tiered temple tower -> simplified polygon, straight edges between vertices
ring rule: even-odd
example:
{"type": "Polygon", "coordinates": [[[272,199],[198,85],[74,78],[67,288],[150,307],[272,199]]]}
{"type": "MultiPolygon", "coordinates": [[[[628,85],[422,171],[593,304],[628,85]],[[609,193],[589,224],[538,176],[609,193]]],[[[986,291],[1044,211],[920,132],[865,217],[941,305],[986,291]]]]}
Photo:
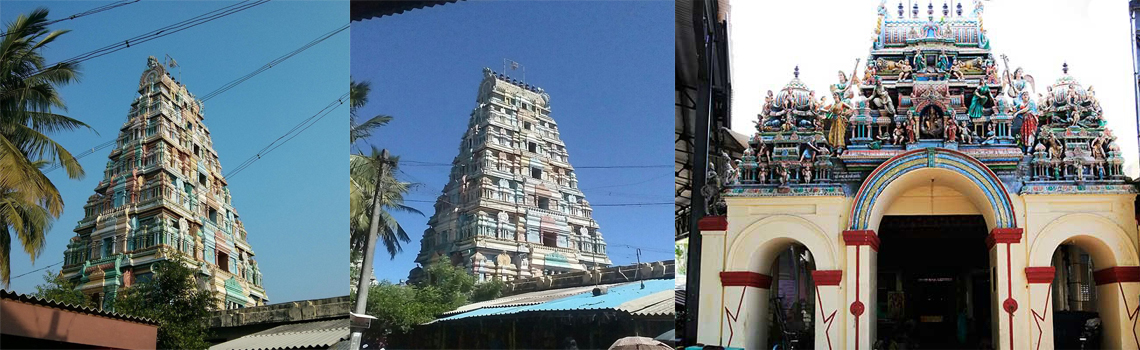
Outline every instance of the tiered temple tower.
{"type": "Polygon", "coordinates": [[[81,290],[106,305],[122,289],[152,277],[152,264],[182,255],[199,273],[200,287],[216,292],[219,306],[227,309],[262,305],[268,302],[254,254],[246,240],[247,234],[231,201],[230,193],[208,131],[204,123],[203,104],[180,83],[174,80],[154,57],[149,57],[147,69],[143,73],[138,86],[139,95],[131,104],[126,122],[121,127],[116,146],[111,152],[103,177],[84,207],[85,215],[78,225],[65,253],[63,276],[78,282],[81,290]]]}
{"type": "MultiPolygon", "coordinates": [[[[579,271],[612,264],[606,254],[606,245],[595,221],[591,217],[593,211],[581,192],[564,143],[560,139],[556,122],[550,116],[549,96],[541,89],[485,68],[474,110],[452,166],[449,181],[435,203],[435,212],[428,222],[416,262],[425,265],[443,260],[462,265],[482,282],[497,277],[504,280],[579,271]]],[[[418,267],[411,272],[411,280],[420,279],[422,270],[418,267]]]]}

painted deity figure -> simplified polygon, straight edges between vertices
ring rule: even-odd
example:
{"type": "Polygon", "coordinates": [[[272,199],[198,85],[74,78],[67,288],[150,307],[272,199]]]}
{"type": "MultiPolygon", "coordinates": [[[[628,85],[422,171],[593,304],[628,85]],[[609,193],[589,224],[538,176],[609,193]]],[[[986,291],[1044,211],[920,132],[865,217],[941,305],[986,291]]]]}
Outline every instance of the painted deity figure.
{"type": "Polygon", "coordinates": [[[905,140],[905,134],[904,136],[905,131],[903,125],[897,124],[894,129],[892,134],[891,141],[891,145],[897,145],[902,144],[905,140]]]}
{"type": "Polygon", "coordinates": [[[967,125],[966,121],[962,121],[958,127],[958,129],[961,135],[962,143],[967,144],[974,144],[976,137],[976,133],[967,125]]]}
{"type": "Polygon", "coordinates": [[[872,104],[878,109],[880,110],[880,115],[885,116],[893,116],[896,112],[893,101],[881,81],[875,78],[875,88],[873,94],[872,104]]]}
{"type": "Polygon", "coordinates": [[[912,64],[914,71],[918,72],[922,72],[926,70],[927,66],[926,59],[922,52],[918,51],[915,55],[913,59],[913,64],[912,64]]]}
{"type": "Polygon", "coordinates": [[[998,69],[995,63],[991,59],[986,59],[985,64],[984,73],[985,71],[985,80],[987,84],[996,84],[1000,83],[998,75],[998,69]]]}
{"type": "Polygon", "coordinates": [[[905,79],[913,79],[913,67],[904,61],[899,62],[899,69],[898,67],[899,72],[897,80],[901,81],[905,79]]]}
{"type": "Polygon", "coordinates": [[[944,122],[944,139],[948,142],[957,142],[958,129],[957,125],[954,121],[954,117],[946,116],[944,122]]]}
{"type": "Polygon", "coordinates": [[[1038,124],[1037,115],[1037,107],[1036,102],[1031,99],[1028,91],[1022,91],[1021,95],[1015,102],[1015,107],[1014,118],[1022,117],[1021,132],[1021,139],[1025,151],[1029,152],[1032,148],[1034,142],[1038,124]]]}
{"type": "Polygon", "coordinates": [[[992,93],[987,85],[982,85],[977,89],[975,90],[967,113],[969,117],[973,119],[982,118],[984,115],[985,104],[990,103],[995,100],[992,93]]]}
{"type": "Polygon", "coordinates": [[[964,64],[960,61],[955,61],[953,65],[951,66],[950,71],[950,77],[954,79],[960,79],[958,80],[964,79],[964,74],[963,72],[964,68],[964,64]]]}
{"type": "Polygon", "coordinates": [[[774,110],[777,108],[772,90],[768,90],[764,103],[762,107],[760,116],[761,120],[757,127],[757,132],[764,128],[764,129],[777,128],[782,122],[781,114],[787,112],[779,112],[780,114],[774,110]]]}
{"type": "Polygon", "coordinates": [[[805,163],[801,169],[802,177],[801,179],[803,183],[810,183],[812,179],[812,164],[810,163],[805,163]]]}
{"type": "Polygon", "coordinates": [[[949,59],[945,52],[946,51],[941,51],[937,57],[936,64],[936,68],[938,72],[945,73],[949,72],[951,67],[949,59]]]}
{"type": "Polygon", "coordinates": [[[834,102],[829,109],[827,118],[831,120],[831,127],[827,136],[829,143],[838,149],[845,148],[845,140],[848,123],[848,119],[853,113],[853,108],[849,103],[853,84],[847,80],[846,76],[841,70],[838,74],[839,82],[830,87],[834,102]]]}

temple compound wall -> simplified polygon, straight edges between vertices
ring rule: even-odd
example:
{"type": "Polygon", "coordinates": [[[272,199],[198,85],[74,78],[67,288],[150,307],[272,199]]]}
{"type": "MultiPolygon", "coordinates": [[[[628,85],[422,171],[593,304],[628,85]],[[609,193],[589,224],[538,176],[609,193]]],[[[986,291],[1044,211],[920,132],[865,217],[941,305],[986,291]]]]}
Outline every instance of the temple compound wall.
{"type": "MultiPolygon", "coordinates": [[[[785,321],[773,284],[780,257],[794,247],[797,261],[810,262],[810,304],[814,349],[872,349],[885,335],[880,318],[892,317],[881,308],[895,303],[879,293],[880,282],[880,248],[893,243],[883,235],[888,218],[933,216],[954,218],[980,215],[977,244],[968,248],[917,244],[889,249],[913,251],[913,263],[958,265],[957,257],[931,263],[920,256],[958,248],[962,257],[985,250],[989,256],[979,280],[988,280],[975,295],[989,295],[989,300],[966,299],[990,313],[973,317],[989,320],[988,336],[994,349],[1051,349],[1062,345],[1054,343],[1057,302],[1086,304],[1080,310],[1094,310],[1101,321],[1101,348],[1140,349],[1140,264],[1135,181],[1121,174],[1122,157],[1091,88],[1081,86],[1064,65],[1061,77],[1039,94],[1032,77],[1021,70],[997,67],[981,22],[982,6],[979,2],[970,14],[944,7],[939,21],[932,6],[920,18],[918,5],[908,9],[899,4],[897,17],[880,4],[874,42],[863,76],[841,72],[828,97],[819,98],[797,78],[776,93],[768,92],[753,135],[737,159],[725,159],[716,167],[723,185],[721,210],[701,220],[701,257],[698,343],[753,349],[771,348],[772,339],[787,339],[772,324],[785,321]],[[1075,271],[1087,266],[1092,276],[1081,277],[1056,266],[1075,271]]],[[[923,316],[919,323],[943,321],[923,316]]]]}

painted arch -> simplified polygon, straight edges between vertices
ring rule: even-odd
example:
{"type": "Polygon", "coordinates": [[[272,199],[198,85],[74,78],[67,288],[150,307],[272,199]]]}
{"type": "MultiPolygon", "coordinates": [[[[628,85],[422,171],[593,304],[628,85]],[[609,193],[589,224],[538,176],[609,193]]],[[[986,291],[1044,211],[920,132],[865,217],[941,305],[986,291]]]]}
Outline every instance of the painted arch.
{"type": "Polygon", "coordinates": [[[849,228],[853,230],[875,229],[867,227],[872,221],[876,205],[886,206],[890,203],[875,203],[892,182],[917,170],[934,169],[953,172],[973,184],[980,196],[984,196],[984,203],[980,203],[979,209],[986,211],[991,228],[1008,228],[1017,227],[1011,200],[1001,180],[985,165],[976,159],[960,152],[941,148],[928,148],[909,151],[894,157],[879,165],[866,179],[855,196],[849,220],[849,228]]]}

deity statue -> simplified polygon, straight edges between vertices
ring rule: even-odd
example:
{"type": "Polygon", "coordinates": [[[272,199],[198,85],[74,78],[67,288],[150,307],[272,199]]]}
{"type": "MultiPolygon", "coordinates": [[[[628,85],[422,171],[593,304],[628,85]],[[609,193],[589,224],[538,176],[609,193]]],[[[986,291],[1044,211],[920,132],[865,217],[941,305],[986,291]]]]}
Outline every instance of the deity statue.
{"type": "Polygon", "coordinates": [[[992,93],[987,85],[982,85],[977,89],[975,90],[967,113],[969,117],[973,119],[982,118],[984,115],[985,104],[994,102],[994,98],[992,93]]]}
{"type": "Polygon", "coordinates": [[[984,70],[985,74],[985,80],[986,84],[996,84],[1000,83],[998,76],[998,69],[995,63],[991,59],[986,59],[985,64],[984,70]]]}
{"type": "Polygon", "coordinates": [[[944,73],[949,72],[951,68],[948,56],[946,55],[945,51],[941,51],[937,57],[936,64],[936,68],[938,72],[944,73]]]}
{"type": "Polygon", "coordinates": [[[905,124],[907,140],[907,143],[913,143],[917,142],[919,132],[918,127],[919,127],[918,120],[917,116],[911,115],[908,120],[905,124]]]}
{"type": "Polygon", "coordinates": [[[955,61],[953,65],[951,66],[950,71],[950,77],[956,79],[960,79],[958,80],[964,79],[964,74],[963,72],[964,66],[961,61],[955,61]]]}
{"type": "Polygon", "coordinates": [[[803,183],[809,183],[811,182],[812,174],[812,163],[808,162],[809,163],[804,163],[801,170],[802,175],[802,179],[801,179],[803,183]]]}
{"type": "Polygon", "coordinates": [[[775,112],[776,107],[774,96],[772,90],[768,90],[760,115],[760,120],[757,124],[757,131],[761,131],[761,129],[776,128],[782,123],[782,118],[779,117],[787,111],[775,112]]]}
{"type": "Polygon", "coordinates": [[[981,144],[986,145],[990,145],[995,144],[997,140],[996,137],[995,127],[994,123],[987,123],[986,137],[982,140],[981,144]]]}
{"type": "Polygon", "coordinates": [[[905,141],[904,128],[901,124],[896,123],[891,139],[891,145],[897,145],[901,144],[905,141]]]}
{"type": "Polygon", "coordinates": [[[789,170],[786,163],[782,163],[777,164],[776,169],[776,175],[780,182],[780,186],[786,186],[790,178],[789,170]]]}
{"type": "Polygon", "coordinates": [[[893,106],[893,101],[882,83],[880,79],[874,79],[875,83],[875,89],[874,87],[873,97],[871,101],[873,106],[880,110],[880,116],[893,116],[896,112],[894,104],[893,106]]]}
{"type": "Polygon", "coordinates": [[[845,148],[845,141],[848,119],[854,112],[854,108],[850,103],[851,98],[859,91],[858,80],[856,75],[859,59],[856,59],[856,66],[851,75],[853,79],[849,82],[845,74],[841,71],[838,72],[839,82],[831,86],[830,90],[835,101],[829,109],[829,118],[832,122],[828,137],[829,143],[838,150],[845,148]]]}
{"type": "Polygon", "coordinates": [[[913,67],[904,61],[899,63],[899,74],[897,80],[901,81],[905,79],[913,79],[912,75],[913,71],[913,67]]]}
{"type": "Polygon", "coordinates": [[[930,108],[926,114],[922,116],[922,120],[923,124],[921,130],[921,135],[931,138],[938,138],[943,136],[943,117],[937,114],[935,109],[930,108]]]}
{"type": "Polygon", "coordinates": [[[921,51],[917,51],[913,59],[912,64],[914,71],[919,72],[924,72],[927,67],[926,59],[921,51]]]}
{"type": "Polygon", "coordinates": [[[739,185],[741,182],[741,160],[734,160],[731,166],[728,170],[726,176],[728,180],[727,183],[729,185],[739,185]]]}
{"type": "Polygon", "coordinates": [[[1020,93],[1027,90],[1027,88],[1031,88],[1035,93],[1035,83],[1032,76],[1024,73],[1022,68],[1017,68],[1012,75],[1009,74],[1008,63],[1008,59],[1003,53],[1002,57],[1007,67],[1004,84],[1009,86],[1008,93],[1009,97],[1016,98],[1022,94],[1020,93]]]}
{"type": "Polygon", "coordinates": [[[1014,103],[1016,111],[1014,113],[1015,118],[1022,117],[1021,138],[1025,152],[1029,152],[1032,148],[1034,142],[1038,124],[1037,115],[1037,108],[1036,103],[1029,96],[1029,91],[1022,91],[1020,96],[1014,103]]]}
{"type": "Polygon", "coordinates": [[[1102,133],[1102,134],[1090,141],[1090,147],[1093,157],[1098,160],[1104,160],[1106,156],[1105,152],[1104,147],[1108,139],[1109,138],[1102,133]]]}
{"type": "Polygon", "coordinates": [[[958,127],[956,123],[954,122],[954,118],[946,115],[944,123],[944,139],[948,142],[957,142],[958,127]]]}
{"type": "Polygon", "coordinates": [[[958,128],[960,135],[961,140],[962,138],[962,143],[967,144],[974,144],[977,140],[977,136],[975,131],[970,127],[968,125],[966,121],[961,121],[958,128]]]}

